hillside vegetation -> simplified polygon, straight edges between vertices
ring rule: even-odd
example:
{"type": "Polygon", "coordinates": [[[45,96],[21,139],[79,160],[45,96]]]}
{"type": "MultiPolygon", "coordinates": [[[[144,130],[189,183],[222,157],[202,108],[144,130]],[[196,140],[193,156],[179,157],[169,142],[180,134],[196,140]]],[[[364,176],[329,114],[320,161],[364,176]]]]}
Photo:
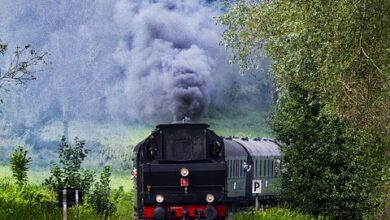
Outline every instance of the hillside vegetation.
{"type": "Polygon", "coordinates": [[[274,61],[271,68],[276,83],[277,99],[271,121],[271,126],[276,138],[288,146],[284,148],[285,162],[287,171],[283,176],[282,198],[291,208],[315,215],[325,215],[337,219],[390,218],[384,208],[388,206],[390,178],[390,125],[389,120],[390,110],[390,55],[389,51],[390,45],[390,2],[386,0],[326,1],[317,0],[305,1],[277,0],[273,1],[238,1],[229,5],[228,12],[219,18],[220,23],[227,27],[221,42],[234,51],[233,59],[245,70],[258,67],[259,61],[265,54],[274,61]]]}

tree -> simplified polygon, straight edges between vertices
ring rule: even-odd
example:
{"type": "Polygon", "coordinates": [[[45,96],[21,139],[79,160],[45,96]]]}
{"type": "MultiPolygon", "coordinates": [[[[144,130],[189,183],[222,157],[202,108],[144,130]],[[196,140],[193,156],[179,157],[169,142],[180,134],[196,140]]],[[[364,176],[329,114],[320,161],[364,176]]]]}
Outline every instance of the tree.
{"type": "Polygon", "coordinates": [[[13,175],[13,176],[16,180],[17,185],[20,187],[26,184],[28,178],[27,174],[28,168],[29,170],[29,165],[32,160],[31,157],[27,157],[28,151],[26,150],[21,146],[20,146],[11,154],[10,158],[11,168],[13,175]]]}
{"type": "Polygon", "coordinates": [[[116,211],[116,207],[114,203],[110,202],[110,199],[111,189],[109,185],[110,183],[110,178],[111,174],[109,166],[105,166],[102,172],[100,177],[100,181],[95,183],[95,187],[92,194],[90,199],[91,203],[94,208],[96,213],[99,214],[103,214],[105,217],[105,219],[111,214],[116,211]]]}
{"type": "Polygon", "coordinates": [[[359,218],[373,213],[386,192],[383,187],[389,184],[390,163],[387,159],[390,152],[390,123],[389,117],[390,101],[390,34],[390,2],[385,0],[327,1],[314,0],[306,1],[275,0],[273,1],[240,1],[230,6],[226,14],[219,18],[219,22],[227,26],[222,43],[233,49],[235,59],[244,69],[256,65],[258,58],[266,54],[274,60],[272,72],[275,77],[278,97],[271,123],[277,137],[289,146],[284,150],[289,171],[284,177],[284,195],[291,206],[317,214],[325,214],[340,218],[359,218]]]}
{"type": "MultiPolygon", "coordinates": [[[[25,45],[27,46],[21,47],[17,46],[14,52],[10,63],[8,67],[5,71],[0,70],[0,88],[4,89],[7,85],[12,84],[22,84],[28,81],[36,79],[35,74],[41,71],[34,68],[43,64],[47,64],[45,59],[48,54],[47,52],[39,53],[29,44],[25,45]]],[[[8,45],[0,42],[0,54],[4,56],[8,49],[8,45]]]]}
{"type": "Polygon", "coordinates": [[[81,168],[82,163],[87,155],[87,150],[84,150],[85,141],[79,140],[76,136],[75,141],[75,146],[72,146],[67,143],[65,137],[62,137],[61,142],[59,146],[59,158],[60,166],[54,163],[51,166],[51,176],[47,179],[45,179],[43,185],[48,186],[50,189],[55,190],[65,188],[82,189],[86,193],[88,193],[92,184],[93,184],[95,173],[90,170],[81,168]]]}

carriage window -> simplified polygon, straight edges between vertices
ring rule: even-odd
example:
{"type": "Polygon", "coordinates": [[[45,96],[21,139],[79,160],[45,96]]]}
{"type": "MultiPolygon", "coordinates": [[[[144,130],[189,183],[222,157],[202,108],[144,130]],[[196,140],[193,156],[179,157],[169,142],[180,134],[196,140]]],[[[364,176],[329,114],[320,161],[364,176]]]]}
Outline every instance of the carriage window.
{"type": "Polygon", "coordinates": [[[229,167],[230,171],[230,175],[232,178],[233,174],[233,164],[231,160],[229,161],[230,163],[229,167]]]}
{"type": "Polygon", "coordinates": [[[233,161],[229,160],[229,170],[230,176],[231,178],[233,174],[232,171],[233,173],[232,166],[232,162],[233,161]]]}
{"type": "Polygon", "coordinates": [[[271,160],[268,160],[268,176],[272,176],[272,169],[273,171],[271,160]]]}
{"type": "Polygon", "coordinates": [[[146,143],[145,149],[145,153],[146,157],[148,160],[152,160],[156,159],[158,151],[157,145],[155,141],[148,141],[150,142],[146,143]]]}
{"type": "Polygon", "coordinates": [[[277,176],[279,174],[280,170],[280,160],[278,159],[273,162],[275,163],[274,168],[275,176],[277,176]]]}
{"type": "Polygon", "coordinates": [[[209,151],[211,158],[216,159],[220,158],[222,155],[222,146],[220,142],[218,141],[212,141],[212,142],[209,146],[209,151]]]}
{"type": "Polygon", "coordinates": [[[270,162],[269,164],[270,160],[268,160],[266,161],[267,165],[267,176],[270,176],[270,162]]]}
{"type": "Polygon", "coordinates": [[[235,177],[236,169],[236,160],[233,160],[233,171],[232,176],[235,177]]]}
{"type": "Polygon", "coordinates": [[[262,171],[263,167],[262,164],[262,160],[260,160],[258,161],[259,171],[259,176],[262,176],[262,171]]]}
{"type": "Polygon", "coordinates": [[[237,176],[236,175],[236,160],[233,160],[233,177],[237,176]]]}
{"type": "Polygon", "coordinates": [[[240,176],[241,178],[242,174],[242,160],[239,160],[239,168],[238,172],[239,170],[238,176],[240,176]]]}

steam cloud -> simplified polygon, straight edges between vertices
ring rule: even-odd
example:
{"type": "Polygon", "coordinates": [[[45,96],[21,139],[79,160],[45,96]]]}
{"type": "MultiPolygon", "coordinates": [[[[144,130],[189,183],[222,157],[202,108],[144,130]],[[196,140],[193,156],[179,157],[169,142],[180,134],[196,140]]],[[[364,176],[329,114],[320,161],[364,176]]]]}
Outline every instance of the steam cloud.
{"type": "Polygon", "coordinates": [[[143,118],[151,116],[156,117],[167,115],[173,115],[175,120],[181,120],[186,116],[195,120],[200,118],[207,109],[210,99],[209,88],[212,83],[212,72],[217,70],[210,53],[217,51],[218,40],[218,33],[212,21],[206,21],[211,18],[203,15],[205,9],[199,8],[192,11],[180,11],[175,7],[186,7],[182,4],[166,4],[155,4],[138,10],[133,18],[132,29],[132,40],[123,43],[118,47],[115,55],[120,59],[125,58],[125,67],[128,77],[126,82],[125,91],[130,97],[134,94],[140,94],[129,102],[136,107],[133,116],[139,116],[143,118]],[[210,41],[217,44],[213,48],[205,43],[210,41]],[[129,43],[134,47],[128,48],[129,43]]]}
{"type": "Polygon", "coordinates": [[[222,29],[215,24],[214,17],[221,13],[218,2],[193,0],[183,1],[163,0],[145,1],[121,0],[117,1],[111,0],[102,1],[88,0],[84,1],[74,0],[50,1],[4,0],[0,9],[0,39],[8,43],[10,48],[30,42],[38,50],[49,51],[52,64],[44,67],[46,71],[39,75],[37,80],[24,87],[18,87],[4,98],[3,116],[16,128],[41,129],[43,125],[54,120],[76,120],[115,121],[126,123],[133,121],[166,122],[182,119],[186,116],[198,121],[207,111],[210,102],[218,102],[221,93],[231,86],[237,70],[228,65],[228,53],[219,44],[222,29]]]}

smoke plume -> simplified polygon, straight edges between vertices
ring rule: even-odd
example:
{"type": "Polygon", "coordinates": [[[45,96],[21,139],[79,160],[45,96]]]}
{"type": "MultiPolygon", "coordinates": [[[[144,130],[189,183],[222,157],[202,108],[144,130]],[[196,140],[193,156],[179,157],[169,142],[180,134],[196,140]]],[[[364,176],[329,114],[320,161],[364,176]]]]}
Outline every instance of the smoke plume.
{"type": "Polygon", "coordinates": [[[132,112],[133,117],[139,116],[143,118],[154,117],[162,117],[172,115],[175,120],[180,120],[187,116],[194,120],[198,119],[206,112],[210,99],[210,88],[213,83],[212,73],[219,71],[212,57],[218,50],[218,31],[211,19],[210,14],[205,16],[206,11],[213,13],[210,9],[200,5],[188,11],[184,3],[174,4],[165,2],[138,9],[132,20],[131,38],[120,45],[114,55],[125,61],[124,65],[127,76],[125,87],[125,92],[131,99],[130,103],[135,107],[132,112]]]}
{"type": "MultiPolygon", "coordinates": [[[[35,0],[2,0],[0,10],[0,40],[9,44],[9,52],[18,45],[32,44],[36,51],[48,51],[50,65],[41,67],[45,70],[37,75],[37,80],[22,86],[11,87],[9,92],[0,94],[0,98],[5,102],[0,105],[0,162],[6,160],[12,148],[18,144],[32,146],[36,162],[49,163],[49,155],[55,155],[56,142],[61,135],[72,137],[77,136],[92,142],[103,143],[110,152],[114,149],[122,155],[131,138],[139,137],[143,138],[146,134],[138,135],[137,124],[169,123],[188,117],[196,121],[207,115],[211,105],[213,111],[226,113],[228,109],[243,109],[242,113],[232,112],[226,118],[240,117],[248,112],[238,103],[250,95],[249,105],[259,102],[261,88],[255,79],[237,74],[238,68],[228,63],[229,53],[219,45],[222,27],[217,25],[214,17],[222,13],[220,1],[202,0],[35,0]]],[[[0,57],[0,69],[6,68],[7,57],[0,57]]],[[[251,120],[251,124],[259,125],[251,120]]]]}
{"type": "Polygon", "coordinates": [[[229,86],[230,77],[235,73],[227,68],[227,53],[219,44],[221,29],[215,23],[214,17],[221,13],[217,3],[210,1],[174,1],[170,0],[150,1],[111,0],[105,1],[47,1],[5,0],[0,10],[1,27],[0,32],[1,39],[12,46],[31,43],[40,49],[49,51],[52,65],[45,67],[45,72],[39,76],[37,82],[31,83],[25,90],[16,92],[7,101],[6,111],[12,112],[13,120],[30,128],[56,118],[66,120],[76,119],[113,120],[126,122],[135,120],[154,122],[181,120],[186,116],[198,121],[207,111],[209,103],[217,97],[217,93],[229,86]],[[215,86],[216,80],[220,86],[215,86]]]}

